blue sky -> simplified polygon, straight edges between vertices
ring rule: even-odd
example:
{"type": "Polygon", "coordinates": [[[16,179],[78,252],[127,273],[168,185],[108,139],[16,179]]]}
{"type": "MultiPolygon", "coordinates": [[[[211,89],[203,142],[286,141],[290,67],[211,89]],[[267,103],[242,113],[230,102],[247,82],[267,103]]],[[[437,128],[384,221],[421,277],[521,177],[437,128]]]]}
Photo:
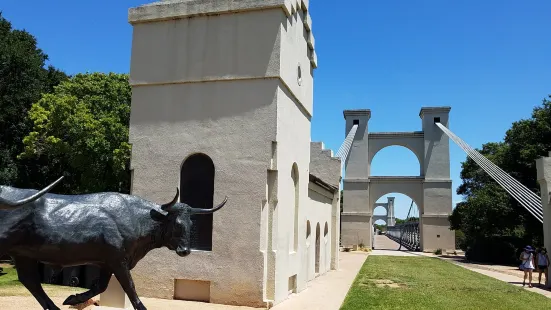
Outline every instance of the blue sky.
{"type": "MultiPolygon", "coordinates": [[[[368,0],[328,1],[310,0],[319,66],[315,73],[314,100],[314,116],[312,120],[312,141],[325,141],[326,146],[336,151],[344,138],[344,123],[342,109],[371,108],[370,131],[407,131],[422,130],[418,113],[422,106],[451,106],[450,129],[475,148],[486,142],[501,140],[513,121],[529,117],[533,107],[551,92],[551,27],[549,23],[551,1],[547,0],[470,0],[454,1],[428,0],[396,0],[376,1],[368,0]]],[[[111,0],[77,1],[71,0],[41,1],[1,0],[0,9],[16,28],[24,28],[37,37],[39,46],[49,55],[52,64],[71,74],[79,72],[129,72],[132,27],[127,23],[127,8],[153,1],[141,0],[115,1],[111,0]]],[[[373,162],[372,173],[378,175],[418,175],[419,164],[412,153],[399,147],[391,147],[379,152],[373,162]]],[[[457,146],[451,145],[451,169],[455,203],[461,199],[454,191],[460,183],[459,174],[465,155],[457,146]]],[[[411,199],[397,194],[396,216],[405,218],[411,199]]]]}

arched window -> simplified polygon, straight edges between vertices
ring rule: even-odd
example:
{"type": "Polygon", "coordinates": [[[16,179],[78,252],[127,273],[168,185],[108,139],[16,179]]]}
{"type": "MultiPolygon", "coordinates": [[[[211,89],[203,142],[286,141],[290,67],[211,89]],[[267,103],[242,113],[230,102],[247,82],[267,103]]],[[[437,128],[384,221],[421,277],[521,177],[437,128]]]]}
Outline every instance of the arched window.
{"type": "Polygon", "coordinates": [[[329,223],[325,222],[324,231],[324,237],[327,237],[328,233],[328,224],[329,223]]]}
{"type": "Polygon", "coordinates": [[[320,225],[321,224],[317,223],[316,228],[316,234],[315,253],[315,272],[316,274],[320,272],[319,269],[320,271],[320,225]]]}
{"type": "MultiPolygon", "coordinates": [[[[213,162],[209,156],[200,153],[192,155],[186,159],[181,168],[180,185],[181,196],[180,201],[196,208],[212,208],[213,206],[215,167],[213,162]]],[[[191,232],[191,249],[210,251],[212,250],[213,213],[206,215],[192,215],[191,218],[193,224],[191,232]]]]}
{"type": "Polygon", "coordinates": [[[291,243],[292,245],[291,251],[297,252],[298,248],[298,238],[299,216],[299,174],[298,167],[295,162],[292,167],[291,174],[291,178],[293,183],[294,195],[294,230],[293,239],[291,243]]]}

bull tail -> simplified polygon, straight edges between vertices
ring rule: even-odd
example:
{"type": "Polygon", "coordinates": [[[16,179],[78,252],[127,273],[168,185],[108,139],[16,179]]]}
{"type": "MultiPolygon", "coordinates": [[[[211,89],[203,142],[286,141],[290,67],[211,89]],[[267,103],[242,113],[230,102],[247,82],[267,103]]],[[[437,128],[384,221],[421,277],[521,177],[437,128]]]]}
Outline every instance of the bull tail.
{"type": "Polygon", "coordinates": [[[4,199],[0,197],[0,210],[9,210],[26,204],[34,201],[38,199],[47,193],[60,182],[63,178],[63,176],[43,189],[35,194],[29,197],[13,202],[6,199],[4,199]]]}

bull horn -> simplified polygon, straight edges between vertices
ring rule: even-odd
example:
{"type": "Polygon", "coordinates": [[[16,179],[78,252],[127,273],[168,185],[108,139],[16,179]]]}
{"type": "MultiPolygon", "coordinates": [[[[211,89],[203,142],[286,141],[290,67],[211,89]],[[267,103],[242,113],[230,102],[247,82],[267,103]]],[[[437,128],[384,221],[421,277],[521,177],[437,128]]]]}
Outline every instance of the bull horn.
{"type": "Polygon", "coordinates": [[[61,181],[64,177],[62,175],[60,178],[32,196],[13,202],[6,199],[0,198],[0,210],[7,210],[15,208],[32,202],[38,199],[42,196],[47,193],[61,181]]]}
{"type": "Polygon", "coordinates": [[[211,214],[217,211],[223,207],[226,203],[228,199],[228,197],[226,196],[223,202],[214,208],[210,209],[206,209],[192,208],[191,211],[192,214],[211,214]]]}
{"type": "Polygon", "coordinates": [[[165,211],[168,211],[178,202],[179,198],[179,189],[177,188],[175,197],[174,197],[172,201],[166,204],[161,205],[161,209],[165,211]]]}

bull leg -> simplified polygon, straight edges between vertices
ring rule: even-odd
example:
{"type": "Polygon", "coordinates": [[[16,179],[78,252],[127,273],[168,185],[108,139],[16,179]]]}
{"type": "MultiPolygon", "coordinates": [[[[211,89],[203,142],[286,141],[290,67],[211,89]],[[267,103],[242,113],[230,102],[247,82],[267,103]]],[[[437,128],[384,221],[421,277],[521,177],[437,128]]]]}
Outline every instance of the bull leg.
{"type": "Polygon", "coordinates": [[[24,285],[40,304],[44,310],[60,310],[46,294],[43,289],[40,282],[39,271],[39,267],[38,262],[31,259],[19,257],[14,257],[15,264],[18,275],[19,281],[24,285]]]}
{"type": "Polygon", "coordinates": [[[133,306],[135,310],[148,310],[143,304],[137,295],[135,288],[128,266],[126,262],[119,263],[113,266],[112,267],[113,272],[118,281],[128,297],[133,306]]]}
{"type": "Polygon", "coordinates": [[[90,290],[79,294],[69,296],[64,302],[63,305],[75,305],[83,303],[97,295],[103,293],[107,289],[112,273],[110,269],[103,267],[100,271],[99,280],[95,283],[93,285],[90,290]]]}

